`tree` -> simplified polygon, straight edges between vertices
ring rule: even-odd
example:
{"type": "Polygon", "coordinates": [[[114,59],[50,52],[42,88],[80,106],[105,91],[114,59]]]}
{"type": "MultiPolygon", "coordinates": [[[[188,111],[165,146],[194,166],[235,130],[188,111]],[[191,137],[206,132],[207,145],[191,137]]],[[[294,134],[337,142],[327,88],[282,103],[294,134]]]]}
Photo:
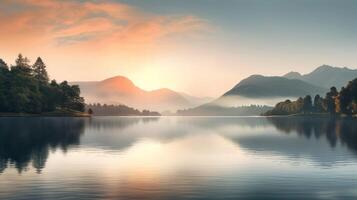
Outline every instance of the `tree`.
{"type": "Polygon", "coordinates": [[[306,96],[303,100],[300,96],[297,101],[293,101],[287,100],[283,102],[279,102],[273,109],[265,113],[265,115],[278,115],[297,114],[303,111],[304,113],[315,112],[321,113],[322,112],[327,112],[334,116],[337,113],[346,114],[348,115],[357,114],[357,78],[353,79],[355,80],[350,81],[346,87],[342,87],[340,92],[337,91],[336,87],[331,87],[329,92],[326,95],[325,100],[317,94],[314,98],[314,105],[312,108],[311,96],[306,96]]]}
{"type": "Polygon", "coordinates": [[[331,96],[336,97],[338,94],[338,90],[337,92],[336,86],[335,88],[334,86],[330,88],[330,92],[331,96]]]}
{"type": "Polygon", "coordinates": [[[40,57],[38,57],[36,61],[32,67],[34,76],[36,79],[42,83],[48,83],[49,81],[48,72],[47,74],[46,66],[40,57]]]}
{"type": "Polygon", "coordinates": [[[320,95],[316,94],[318,95],[315,95],[314,100],[313,111],[319,113],[324,112],[323,100],[322,96],[321,98],[320,95]]]}
{"type": "Polygon", "coordinates": [[[7,111],[8,107],[8,86],[9,88],[8,82],[8,78],[9,70],[7,65],[1,58],[0,60],[0,110],[4,110],[7,111]]]}
{"type": "Polygon", "coordinates": [[[39,56],[36,61],[30,68],[29,59],[19,54],[15,61],[15,65],[11,65],[11,70],[9,70],[5,62],[0,59],[0,112],[31,113],[37,113],[53,111],[59,109],[68,109],[78,111],[84,111],[84,99],[80,95],[80,90],[78,86],[71,86],[65,81],[58,85],[55,81],[48,83],[48,77],[45,64],[39,56]]]}
{"type": "Polygon", "coordinates": [[[93,111],[90,107],[88,110],[88,114],[92,115],[93,113],[93,111]]]}
{"type": "Polygon", "coordinates": [[[305,114],[307,113],[311,113],[312,111],[312,99],[310,95],[307,95],[303,100],[303,110],[305,114]]]}
{"type": "Polygon", "coordinates": [[[300,97],[299,97],[297,101],[294,102],[294,113],[301,113],[303,111],[304,99],[300,97]]]}
{"type": "Polygon", "coordinates": [[[12,66],[8,78],[9,89],[8,91],[9,111],[13,112],[17,112],[36,113],[41,112],[42,108],[41,107],[41,96],[37,82],[32,75],[32,70],[29,64],[29,59],[19,54],[17,59],[15,61],[15,66],[12,66]]]}
{"type": "Polygon", "coordinates": [[[357,78],[352,81],[350,81],[346,87],[342,87],[342,88],[338,96],[337,101],[338,106],[341,113],[350,115],[354,113],[356,113],[357,92],[357,78]]]}
{"type": "Polygon", "coordinates": [[[337,99],[336,99],[338,107],[338,111],[344,114],[352,114],[352,97],[349,91],[349,88],[342,87],[337,99]]]}
{"type": "Polygon", "coordinates": [[[82,111],[82,113],[85,109],[84,99],[81,97],[80,96],[80,89],[78,85],[76,85],[70,86],[67,81],[63,81],[63,82],[59,84],[59,86],[61,94],[61,102],[62,108],[72,109],[73,110],[82,111]]]}
{"type": "MultiPolygon", "coordinates": [[[[0,70],[4,70],[8,70],[8,66],[0,57],[0,70]]],[[[0,72],[1,74],[1,71],[0,72]]]]}
{"type": "Polygon", "coordinates": [[[26,72],[30,72],[31,70],[29,63],[30,61],[27,57],[23,57],[22,54],[19,54],[17,60],[16,58],[15,63],[16,65],[12,68],[19,69],[26,72]]]}
{"type": "Polygon", "coordinates": [[[335,87],[331,87],[329,92],[326,95],[325,102],[326,100],[327,111],[331,114],[335,114],[336,112],[336,107],[335,98],[337,97],[338,93],[337,89],[335,87]]]}

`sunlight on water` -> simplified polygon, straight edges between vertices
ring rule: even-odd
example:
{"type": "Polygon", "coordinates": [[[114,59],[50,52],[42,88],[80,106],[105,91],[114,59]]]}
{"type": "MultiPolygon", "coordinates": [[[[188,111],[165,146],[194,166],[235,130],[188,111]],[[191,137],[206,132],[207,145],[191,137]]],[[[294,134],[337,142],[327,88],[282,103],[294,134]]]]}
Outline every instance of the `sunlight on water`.
{"type": "Polygon", "coordinates": [[[53,198],[74,199],[237,199],[272,199],[283,198],[294,199],[307,198],[314,199],[357,198],[355,190],[357,186],[357,140],[356,123],[352,120],[261,118],[215,117],[173,117],[151,118],[98,117],[90,119],[48,118],[21,119],[11,118],[1,119],[0,147],[0,199],[49,199],[53,198]]]}

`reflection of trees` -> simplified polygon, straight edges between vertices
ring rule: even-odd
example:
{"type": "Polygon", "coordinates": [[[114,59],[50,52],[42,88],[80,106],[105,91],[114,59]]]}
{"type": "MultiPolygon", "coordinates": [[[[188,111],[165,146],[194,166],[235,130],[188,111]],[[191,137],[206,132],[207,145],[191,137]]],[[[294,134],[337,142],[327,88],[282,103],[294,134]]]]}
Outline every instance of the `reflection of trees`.
{"type": "Polygon", "coordinates": [[[72,145],[78,145],[80,141],[80,136],[83,132],[84,129],[85,119],[79,118],[4,118],[0,120],[0,173],[4,171],[9,165],[13,166],[17,169],[19,173],[27,169],[31,162],[39,174],[44,167],[50,150],[54,151],[58,148],[65,152],[72,145]]]}
{"type": "Polygon", "coordinates": [[[124,129],[142,122],[142,123],[146,123],[158,121],[161,118],[157,117],[115,117],[112,116],[108,117],[98,117],[90,119],[89,123],[89,127],[94,129],[97,130],[101,130],[110,128],[115,129],[124,129]]]}
{"type": "Polygon", "coordinates": [[[350,149],[352,149],[357,152],[357,121],[349,120],[345,120],[347,121],[342,121],[340,124],[339,131],[340,129],[339,136],[340,137],[342,143],[347,145],[350,149]]]}
{"type": "Polygon", "coordinates": [[[267,119],[272,122],[276,127],[277,129],[286,133],[294,132],[305,137],[309,138],[312,136],[319,138],[324,135],[328,141],[331,147],[335,147],[339,140],[342,144],[346,144],[351,150],[357,151],[357,121],[354,119],[341,119],[329,118],[331,119],[321,118],[296,117],[292,118],[286,117],[282,118],[278,117],[272,117],[267,119]]]}

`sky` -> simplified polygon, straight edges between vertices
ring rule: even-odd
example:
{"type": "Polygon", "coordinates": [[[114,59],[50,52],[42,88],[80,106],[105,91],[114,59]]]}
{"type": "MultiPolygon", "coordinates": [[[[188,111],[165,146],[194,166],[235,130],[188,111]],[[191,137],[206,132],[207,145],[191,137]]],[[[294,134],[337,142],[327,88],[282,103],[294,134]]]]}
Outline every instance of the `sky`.
{"type": "Polygon", "coordinates": [[[34,61],[39,55],[44,59],[51,79],[74,81],[90,81],[101,80],[118,75],[126,76],[141,88],[149,90],[161,88],[167,88],[197,96],[219,96],[231,88],[241,80],[252,74],[275,75],[282,75],[290,71],[307,73],[319,66],[325,64],[342,67],[357,68],[356,54],[357,50],[357,1],[351,0],[199,0],[112,0],[105,1],[62,0],[0,0],[0,58],[12,65],[19,52],[34,61]]]}

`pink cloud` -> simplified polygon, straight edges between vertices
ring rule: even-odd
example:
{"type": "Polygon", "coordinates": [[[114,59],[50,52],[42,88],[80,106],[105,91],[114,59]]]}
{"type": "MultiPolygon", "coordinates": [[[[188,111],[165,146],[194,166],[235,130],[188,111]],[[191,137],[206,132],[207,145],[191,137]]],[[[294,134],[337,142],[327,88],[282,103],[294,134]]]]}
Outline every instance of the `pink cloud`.
{"type": "Polygon", "coordinates": [[[0,30],[0,41],[6,40],[9,43],[21,41],[25,43],[30,43],[35,40],[42,40],[45,42],[57,45],[70,45],[88,43],[95,41],[104,44],[107,42],[121,43],[125,45],[130,45],[130,43],[151,43],[160,38],[175,34],[190,34],[201,30],[206,27],[206,23],[202,20],[193,16],[164,16],[147,13],[126,4],[100,1],[96,2],[62,1],[58,0],[5,0],[0,7],[0,21],[2,21],[2,27],[0,30]]]}

